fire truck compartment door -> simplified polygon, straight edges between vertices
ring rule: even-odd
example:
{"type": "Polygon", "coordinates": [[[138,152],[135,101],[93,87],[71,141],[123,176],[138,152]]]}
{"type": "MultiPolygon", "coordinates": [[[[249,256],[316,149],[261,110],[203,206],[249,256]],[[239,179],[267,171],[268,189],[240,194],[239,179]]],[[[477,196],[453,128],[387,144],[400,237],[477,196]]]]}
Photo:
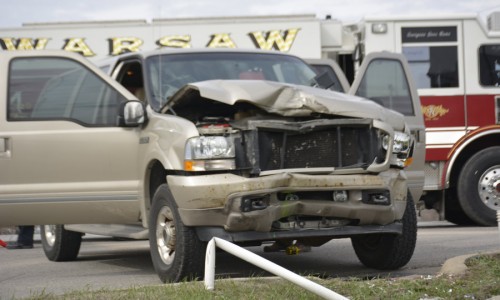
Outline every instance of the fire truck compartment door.
{"type": "Polygon", "coordinates": [[[367,55],[357,72],[355,79],[349,91],[350,94],[370,99],[387,108],[395,110],[403,114],[412,134],[414,135],[415,145],[413,156],[413,162],[406,170],[408,178],[408,185],[415,201],[418,201],[422,193],[424,182],[425,146],[425,128],[420,101],[407,61],[402,54],[391,53],[387,52],[375,52],[367,55]]]}

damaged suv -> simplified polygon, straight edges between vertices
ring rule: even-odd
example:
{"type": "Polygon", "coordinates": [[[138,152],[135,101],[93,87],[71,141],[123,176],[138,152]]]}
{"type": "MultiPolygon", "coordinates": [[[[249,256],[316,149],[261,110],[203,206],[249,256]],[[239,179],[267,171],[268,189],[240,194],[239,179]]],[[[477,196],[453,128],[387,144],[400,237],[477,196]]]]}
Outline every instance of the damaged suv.
{"type": "MultiPolygon", "coordinates": [[[[1,53],[2,85],[8,94],[7,101],[0,106],[0,225],[33,224],[62,224],[42,226],[42,244],[47,257],[55,262],[77,258],[83,232],[131,238],[149,238],[153,263],[161,280],[167,282],[202,276],[206,243],[215,236],[243,245],[254,245],[283,240],[298,240],[305,245],[319,246],[335,238],[350,238],[358,258],[365,266],[381,269],[394,269],[404,266],[412,256],[416,240],[416,219],[413,198],[420,196],[421,188],[408,189],[406,169],[415,154],[415,143],[403,115],[367,99],[323,89],[332,80],[316,73],[298,57],[279,53],[227,50],[179,50],[128,54],[103,63],[100,70],[84,59],[69,53],[49,52],[1,53]]],[[[407,80],[408,68],[400,56],[385,54],[366,58],[365,64],[374,65],[389,64],[395,75],[380,74],[361,80],[360,88],[368,88],[376,81],[377,97],[389,97],[417,111],[420,106],[413,84],[407,80]]]]}

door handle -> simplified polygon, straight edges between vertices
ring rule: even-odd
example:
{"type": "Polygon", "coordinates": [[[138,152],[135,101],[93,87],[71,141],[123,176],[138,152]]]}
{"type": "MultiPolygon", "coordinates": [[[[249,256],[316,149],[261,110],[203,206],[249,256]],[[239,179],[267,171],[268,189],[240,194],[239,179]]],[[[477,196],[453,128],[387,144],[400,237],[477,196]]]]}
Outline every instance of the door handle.
{"type": "Polygon", "coordinates": [[[10,146],[10,142],[9,138],[4,137],[0,137],[0,158],[10,157],[11,155],[10,146]]]}

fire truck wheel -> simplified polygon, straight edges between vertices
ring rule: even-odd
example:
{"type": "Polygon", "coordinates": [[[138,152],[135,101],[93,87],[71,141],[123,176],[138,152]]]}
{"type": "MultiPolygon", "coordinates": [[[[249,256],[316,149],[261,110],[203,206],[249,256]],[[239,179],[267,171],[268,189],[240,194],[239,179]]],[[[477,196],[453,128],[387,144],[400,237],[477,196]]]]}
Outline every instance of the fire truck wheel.
{"type": "Polygon", "coordinates": [[[74,261],[78,255],[80,249],[82,238],[82,233],[70,231],[64,229],[64,225],[42,225],[40,228],[42,247],[47,258],[52,261],[74,261]]]}
{"type": "Polygon", "coordinates": [[[497,224],[496,217],[496,209],[500,209],[500,146],[485,148],[472,156],[465,164],[460,175],[458,182],[458,199],[462,207],[469,218],[479,225],[486,226],[494,226],[497,224]]]}
{"type": "Polygon", "coordinates": [[[194,280],[202,277],[206,244],[200,241],[194,229],[183,225],[178,212],[178,208],[167,184],[161,184],[154,195],[150,215],[149,238],[151,255],[152,261],[155,269],[162,282],[178,282],[182,280],[194,280]]]}
{"type": "Polygon", "coordinates": [[[415,248],[417,236],[417,218],[413,200],[411,194],[408,192],[405,212],[401,221],[403,226],[403,230],[401,235],[387,234],[380,234],[352,237],[351,239],[353,247],[358,258],[365,266],[372,268],[383,270],[392,270],[400,268],[407,264],[411,258],[415,248]]]}

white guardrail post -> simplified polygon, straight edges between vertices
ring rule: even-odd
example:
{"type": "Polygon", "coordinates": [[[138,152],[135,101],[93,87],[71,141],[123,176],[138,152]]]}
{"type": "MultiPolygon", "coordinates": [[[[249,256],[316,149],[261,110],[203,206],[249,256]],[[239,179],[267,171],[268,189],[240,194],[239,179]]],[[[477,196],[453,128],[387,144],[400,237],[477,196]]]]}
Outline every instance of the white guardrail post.
{"type": "Polygon", "coordinates": [[[222,239],[214,237],[210,241],[207,246],[205,268],[205,278],[204,280],[205,288],[209,290],[214,290],[215,278],[215,260],[216,246],[231,254],[240,258],[271,273],[290,281],[310,291],[323,298],[328,299],[343,300],[347,298],[327,288],[305,278],[282,267],[247,250],[232,243],[222,239]]]}
{"type": "Polygon", "coordinates": [[[497,218],[499,233],[499,237],[500,235],[500,209],[497,209],[497,218]]]}

